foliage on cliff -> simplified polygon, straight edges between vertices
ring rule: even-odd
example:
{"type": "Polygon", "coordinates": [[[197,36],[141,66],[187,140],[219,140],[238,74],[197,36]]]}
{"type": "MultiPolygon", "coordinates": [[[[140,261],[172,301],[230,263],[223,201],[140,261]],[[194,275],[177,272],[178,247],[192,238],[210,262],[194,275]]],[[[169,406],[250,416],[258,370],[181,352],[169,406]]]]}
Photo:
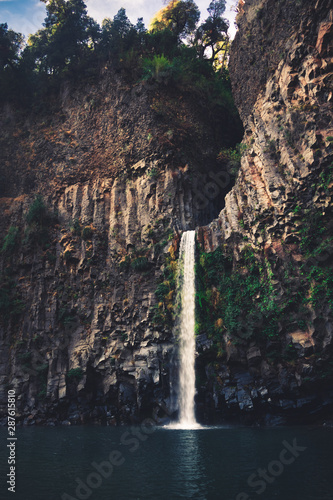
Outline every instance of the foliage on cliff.
{"type": "Polygon", "coordinates": [[[272,339],[278,340],[281,336],[296,327],[305,331],[311,323],[311,311],[315,310],[319,318],[333,307],[333,271],[330,265],[333,230],[330,218],[314,210],[302,210],[302,220],[296,233],[300,239],[299,251],[302,258],[300,266],[294,261],[285,244],[285,257],[278,262],[271,255],[255,253],[250,245],[244,247],[238,261],[233,261],[231,255],[225,254],[221,248],[212,253],[200,252],[196,268],[197,278],[197,333],[205,333],[217,342],[221,342],[225,333],[237,342],[241,339],[256,339],[260,343],[272,339]]]}
{"type": "Polygon", "coordinates": [[[125,9],[121,8],[112,20],[107,18],[100,27],[87,13],[87,8],[83,0],[40,0],[46,3],[47,16],[44,22],[44,27],[30,36],[27,45],[23,48],[23,36],[10,30],[6,24],[1,25],[0,37],[2,41],[0,59],[0,77],[1,101],[12,101],[23,104],[29,104],[33,98],[48,94],[58,87],[66,79],[77,81],[98,76],[103,67],[108,64],[111,70],[121,72],[131,81],[149,77],[159,82],[198,81],[199,88],[203,90],[203,81],[213,82],[217,79],[223,82],[224,89],[231,94],[226,67],[226,55],[228,36],[228,22],[222,18],[225,8],[225,0],[213,0],[208,8],[209,17],[198,29],[199,11],[193,0],[185,0],[171,1],[153,23],[151,30],[147,32],[141,17],[134,26],[127,17],[125,9]],[[213,69],[213,65],[218,63],[217,54],[224,50],[223,66],[218,79],[213,69]],[[187,44],[182,43],[183,37],[187,37],[187,44]]]}

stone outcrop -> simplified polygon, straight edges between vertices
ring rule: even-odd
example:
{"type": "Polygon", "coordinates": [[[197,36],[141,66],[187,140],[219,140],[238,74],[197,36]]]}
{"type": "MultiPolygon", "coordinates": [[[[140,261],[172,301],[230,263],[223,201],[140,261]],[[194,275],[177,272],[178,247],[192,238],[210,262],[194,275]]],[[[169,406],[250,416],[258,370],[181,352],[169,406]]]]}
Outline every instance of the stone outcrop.
{"type": "MultiPolygon", "coordinates": [[[[303,2],[259,0],[246,0],[238,15],[239,30],[232,46],[230,65],[234,96],[244,124],[243,156],[236,184],[226,196],[225,207],[211,224],[198,230],[199,241],[206,252],[221,248],[233,256],[234,272],[244,273],[244,252],[252,252],[268,275],[277,304],[283,304],[290,290],[304,300],[312,294],[310,288],[298,287],[302,277],[316,265],[322,269],[330,270],[332,263],[331,243],[333,139],[332,105],[333,93],[333,58],[332,35],[333,6],[331,1],[303,2]],[[311,232],[313,240],[307,255],[307,231],[311,232]]],[[[310,415],[330,414],[328,407],[332,407],[332,314],[329,290],[325,299],[315,305],[310,299],[302,310],[295,305],[290,307],[280,321],[278,340],[245,340],[243,334],[230,339],[228,332],[224,333],[225,360],[216,359],[215,382],[205,368],[207,381],[199,395],[201,406],[211,415],[212,408],[233,416],[243,413],[245,419],[261,421],[265,413],[269,422],[302,421],[310,415]],[[293,360],[287,359],[286,346],[295,353],[293,360]],[[207,401],[207,387],[211,395],[207,401]]],[[[257,320],[255,327],[259,336],[265,325],[257,320]]],[[[312,287],[318,286],[312,273],[312,287]]],[[[244,317],[242,322],[246,324],[252,319],[244,317]]],[[[256,298],[259,305],[263,297],[256,298]]]]}

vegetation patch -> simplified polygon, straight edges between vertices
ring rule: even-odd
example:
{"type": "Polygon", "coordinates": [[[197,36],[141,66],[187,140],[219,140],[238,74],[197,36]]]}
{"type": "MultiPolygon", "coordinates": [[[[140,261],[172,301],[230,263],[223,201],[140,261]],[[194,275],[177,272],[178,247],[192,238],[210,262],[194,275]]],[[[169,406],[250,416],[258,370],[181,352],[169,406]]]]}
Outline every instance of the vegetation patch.
{"type": "Polygon", "coordinates": [[[148,271],[150,268],[151,267],[147,257],[138,257],[132,261],[131,264],[131,268],[135,271],[139,272],[148,271]]]}
{"type": "Polygon", "coordinates": [[[16,248],[18,241],[19,232],[19,228],[14,226],[10,226],[10,227],[7,234],[4,239],[3,245],[1,251],[3,254],[7,254],[8,255],[14,252],[16,248]]]}
{"type": "Polygon", "coordinates": [[[85,226],[82,230],[82,238],[84,241],[91,240],[94,233],[95,228],[91,225],[87,226],[85,226]]]}
{"type": "Polygon", "coordinates": [[[218,162],[226,165],[229,173],[235,177],[236,177],[240,168],[241,164],[241,159],[248,147],[246,144],[241,143],[232,148],[223,148],[219,153],[217,157],[218,162]]]}
{"type": "Polygon", "coordinates": [[[83,378],[84,374],[83,370],[80,368],[72,368],[74,369],[70,369],[66,375],[67,382],[68,381],[75,381],[77,382],[83,378]]]}
{"type": "Polygon", "coordinates": [[[74,324],[76,321],[76,315],[74,311],[70,309],[65,306],[61,307],[60,308],[58,314],[58,320],[61,325],[65,328],[72,328],[74,324]]]}
{"type": "Polygon", "coordinates": [[[163,274],[161,280],[156,289],[155,294],[158,303],[152,308],[152,321],[155,326],[171,328],[173,327],[177,311],[175,310],[176,296],[176,290],[177,286],[176,279],[178,266],[177,257],[173,245],[171,245],[163,267],[163,274]]]}
{"type": "Polygon", "coordinates": [[[55,223],[57,218],[55,214],[50,212],[45,203],[42,196],[38,194],[30,206],[28,211],[26,215],[26,219],[27,225],[25,232],[25,238],[24,243],[37,243],[44,246],[48,243],[50,237],[49,230],[51,226],[55,223]]]}
{"type": "MultiPolygon", "coordinates": [[[[226,255],[221,248],[212,253],[199,252],[196,267],[197,292],[196,297],[197,333],[206,335],[214,341],[217,348],[226,336],[237,342],[237,339],[253,339],[264,344],[267,339],[279,341],[280,331],[289,332],[297,328],[306,332],[311,317],[310,308],[315,309],[318,317],[332,310],[333,306],[332,231],[332,223],[329,217],[314,207],[310,210],[298,210],[297,214],[300,218],[299,224],[295,232],[300,238],[299,251],[303,256],[302,262],[296,262],[286,246],[286,257],[272,271],[272,263],[264,253],[256,254],[250,246],[245,247],[237,261],[226,255]]],[[[294,350],[292,354],[284,353],[287,357],[294,356],[294,350]]]]}

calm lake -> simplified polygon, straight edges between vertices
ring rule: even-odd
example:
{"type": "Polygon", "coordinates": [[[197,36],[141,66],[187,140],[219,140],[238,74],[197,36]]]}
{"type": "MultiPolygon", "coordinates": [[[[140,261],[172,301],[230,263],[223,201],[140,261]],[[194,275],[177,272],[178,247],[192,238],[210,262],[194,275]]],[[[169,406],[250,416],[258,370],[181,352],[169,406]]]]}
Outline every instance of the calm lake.
{"type": "Polygon", "coordinates": [[[8,463],[7,430],[1,427],[1,498],[19,500],[139,500],[171,500],[184,499],[207,500],[333,500],[333,430],[328,428],[299,427],[260,429],[254,428],[216,427],[191,430],[173,430],[162,428],[153,428],[73,427],[35,428],[17,428],[16,437],[16,494],[8,492],[6,484],[6,475],[9,471],[8,463]]]}

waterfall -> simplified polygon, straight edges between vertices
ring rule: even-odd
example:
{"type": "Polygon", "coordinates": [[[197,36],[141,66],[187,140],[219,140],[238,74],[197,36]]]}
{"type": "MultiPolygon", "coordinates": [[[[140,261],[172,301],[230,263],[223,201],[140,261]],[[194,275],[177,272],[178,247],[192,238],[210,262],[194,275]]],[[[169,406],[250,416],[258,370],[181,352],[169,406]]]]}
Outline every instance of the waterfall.
{"type": "Polygon", "coordinates": [[[179,260],[180,268],[178,284],[180,296],[179,349],[179,379],[178,390],[179,412],[179,420],[175,427],[186,429],[198,427],[195,418],[194,406],[195,386],[195,231],[188,231],[183,233],[180,245],[179,260]]]}

